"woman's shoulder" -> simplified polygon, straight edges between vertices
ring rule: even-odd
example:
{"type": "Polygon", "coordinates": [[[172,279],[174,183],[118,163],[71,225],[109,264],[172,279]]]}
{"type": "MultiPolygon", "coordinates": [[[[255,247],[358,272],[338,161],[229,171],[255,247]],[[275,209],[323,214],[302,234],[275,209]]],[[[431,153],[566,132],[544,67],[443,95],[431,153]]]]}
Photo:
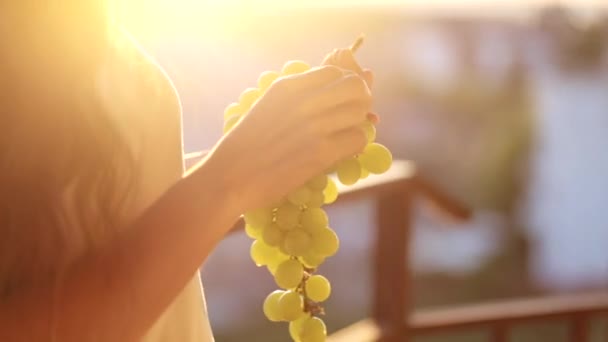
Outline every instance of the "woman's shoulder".
{"type": "Polygon", "coordinates": [[[103,102],[110,107],[108,111],[127,140],[137,162],[138,176],[142,177],[135,212],[147,206],[180,177],[183,171],[181,112],[181,106],[175,87],[164,70],[127,32],[121,31],[114,37],[112,52],[102,72],[103,83],[101,88],[104,95],[103,102]]]}
{"type": "Polygon", "coordinates": [[[116,29],[112,41],[113,46],[109,64],[109,68],[105,68],[107,84],[105,88],[109,90],[114,98],[120,98],[134,114],[138,114],[139,118],[152,122],[181,121],[181,105],[177,91],[169,76],[161,66],[137,41],[133,36],[123,29],[116,29]]]}

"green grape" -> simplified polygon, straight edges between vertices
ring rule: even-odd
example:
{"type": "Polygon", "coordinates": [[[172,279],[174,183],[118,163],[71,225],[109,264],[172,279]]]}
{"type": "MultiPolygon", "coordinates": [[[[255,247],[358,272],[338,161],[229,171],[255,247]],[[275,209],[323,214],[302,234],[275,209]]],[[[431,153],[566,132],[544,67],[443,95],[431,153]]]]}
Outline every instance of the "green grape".
{"type": "Polygon", "coordinates": [[[361,173],[361,166],[359,162],[356,158],[349,158],[339,163],[337,167],[337,172],[338,178],[342,184],[347,185],[352,185],[356,183],[360,179],[361,173]]]}
{"type": "Polygon", "coordinates": [[[276,222],[281,229],[288,230],[294,229],[299,223],[300,217],[301,212],[299,207],[289,202],[286,202],[277,209],[276,216],[276,222]]]}
{"type": "Polygon", "coordinates": [[[263,229],[262,235],[262,239],[267,245],[275,247],[279,246],[282,242],[285,237],[285,233],[274,223],[271,224],[263,229]]]}
{"type": "Polygon", "coordinates": [[[272,84],[280,75],[278,72],[272,71],[264,71],[259,77],[257,82],[259,89],[263,91],[269,88],[272,84]]]}
{"type": "Polygon", "coordinates": [[[371,173],[376,174],[380,174],[386,172],[390,167],[392,163],[392,155],[390,151],[384,146],[380,144],[376,143],[371,144],[367,145],[363,152],[359,156],[358,158],[362,166],[366,169],[371,173]]]}
{"type": "Polygon", "coordinates": [[[317,254],[312,251],[308,251],[305,255],[302,256],[301,260],[304,265],[309,268],[314,269],[318,267],[320,265],[325,261],[325,257],[323,255],[317,254]]]}
{"type": "Polygon", "coordinates": [[[252,259],[258,267],[272,263],[275,258],[278,251],[270,246],[267,245],[261,241],[257,240],[252,243],[250,250],[250,255],[252,259]]]}
{"type": "Polygon", "coordinates": [[[313,233],[313,251],[318,254],[322,255],[326,257],[330,257],[336,253],[339,247],[339,240],[337,235],[331,228],[325,228],[320,230],[313,233]]]}
{"type": "Polygon", "coordinates": [[[273,276],[275,275],[279,265],[285,261],[289,260],[290,258],[289,256],[283,253],[277,249],[275,247],[275,253],[270,260],[266,266],[268,270],[273,276]]]}
{"type": "Polygon", "coordinates": [[[246,224],[250,225],[259,229],[263,229],[263,228],[268,226],[272,223],[273,219],[273,210],[268,208],[262,208],[258,209],[252,210],[244,214],[244,219],[246,224]]]}
{"type": "Polygon", "coordinates": [[[234,116],[241,116],[246,113],[246,108],[244,108],[238,103],[232,103],[226,107],[224,111],[224,120],[226,120],[231,117],[234,116]]]}
{"type": "Polygon", "coordinates": [[[223,133],[225,134],[227,133],[240,121],[241,117],[236,115],[229,117],[224,124],[223,133]]]}
{"type": "Polygon", "coordinates": [[[299,285],[302,280],[304,273],[303,267],[300,262],[294,259],[290,259],[281,263],[276,270],[274,275],[275,281],[279,287],[286,289],[291,289],[295,288],[299,285]]]}
{"type": "Polygon", "coordinates": [[[290,61],[286,63],[282,69],[281,73],[284,75],[290,75],[302,73],[307,71],[311,68],[310,67],[306,62],[296,60],[294,61],[290,61]]]}
{"type": "Polygon", "coordinates": [[[306,281],[305,288],[307,297],[316,302],[323,302],[329,298],[331,291],[331,286],[327,278],[326,278],[321,275],[313,275],[306,281]]]}
{"type": "Polygon", "coordinates": [[[334,203],[338,196],[338,190],[337,186],[334,181],[330,178],[328,178],[328,182],[326,187],[324,190],[325,204],[329,204],[334,203]]]}
{"type": "Polygon", "coordinates": [[[317,190],[322,190],[326,188],[328,181],[328,177],[324,174],[322,174],[312,178],[307,184],[307,185],[310,189],[317,190]]]}
{"type": "MultiPolygon", "coordinates": [[[[317,303],[326,301],[331,293],[331,286],[327,278],[320,275],[310,275],[310,270],[318,268],[326,258],[335,254],[338,250],[340,242],[336,233],[330,228],[327,215],[321,207],[336,201],[339,194],[337,180],[344,185],[351,185],[371,174],[383,173],[389,169],[392,162],[392,155],[384,146],[374,143],[377,133],[374,123],[366,120],[360,127],[365,134],[368,144],[363,152],[356,156],[335,164],[324,173],[311,178],[306,184],[296,189],[270,207],[247,212],[244,216],[246,234],[254,240],[250,250],[251,257],[257,266],[265,266],[272,275],[279,287],[288,291],[278,290],[268,295],[264,301],[263,310],[266,317],[272,322],[289,321],[289,334],[295,342],[325,342],[327,333],[325,323],[321,319],[312,316],[304,303],[315,302],[312,311],[316,312],[317,303]],[[336,178],[331,179],[328,175],[336,172],[336,178]]],[[[238,101],[227,106],[224,111],[224,133],[226,134],[237,125],[270,86],[281,77],[307,72],[312,67],[303,61],[294,60],[286,63],[280,72],[272,71],[263,72],[257,79],[257,88],[248,88],[240,94],[238,101]]],[[[360,44],[359,39],[353,46],[360,44]]]]}
{"type": "Polygon", "coordinates": [[[325,197],[322,191],[314,190],[315,191],[311,191],[311,195],[309,200],[305,203],[306,207],[311,208],[319,208],[324,204],[325,198],[325,197]]]}
{"type": "Polygon", "coordinates": [[[263,311],[265,315],[270,321],[274,322],[278,322],[284,320],[281,315],[281,311],[279,307],[279,298],[286,292],[279,290],[275,290],[266,297],[263,304],[263,311]]]}
{"type": "Polygon", "coordinates": [[[373,143],[376,137],[376,128],[374,124],[370,121],[368,120],[369,121],[365,121],[362,127],[363,127],[368,143],[373,143]]]}
{"type": "Polygon", "coordinates": [[[312,191],[308,188],[304,186],[301,187],[295,190],[287,196],[287,199],[293,204],[299,206],[303,205],[307,202],[308,202],[312,194],[312,191]]]}
{"type": "Polygon", "coordinates": [[[286,255],[289,255],[289,253],[285,248],[285,247],[284,243],[281,243],[278,247],[280,252],[286,255]]]}
{"type": "Polygon", "coordinates": [[[304,309],[303,306],[303,299],[301,295],[295,291],[289,290],[282,294],[279,300],[279,307],[281,314],[282,318],[288,321],[293,321],[301,317],[304,309]]]}
{"type": "Polygon", "coordinates": [[[245,231],[248,237],[252,238],[253,239],[260,239],[262,235],[262,229],[254,227],[254,226],[247,224],[245,224],[245,231]]]}
{"type": "Polygon", "coordinates": [[[361,175],[360,179],[364,179],[368,177],[369,175],[369,171],[367,169],[363,168],[362,169],[361,175]]]}
{"type": "Polygon", "coordinates": [[[309,208],[303,212],[301,216],[301,224],[304,229],[310,232],[313,232],[327,227],[329,221],[328,217],[326,213],[323,209],[317,208],[309,208]]]}
{"type": "Polygon", "coordinates": [[[287,233],[283,241],[283,245],[284,249],[289,255],[296,256],[300,256],[304,254],[310,247],[312,243],[312,237],[302,229],[295,229],[288,232],[287,233]]]}
{"type": "Polygon", "coordinates": [[[311,316],[304,314],[301,317],[296,320],[290,322],[289,325],[289,332],[291,337],[294,341],[299,342],[301,341],[299,335],[300,335],[303,323],[311,316]]]}
{"type": "Polygon", "coordinates": [[[302,323],[299,337],[302,342],[325,342],[327,333],[325,324],[320,318],[316,317],[311,317],[302,323]]]}
{"type": "Polygon", "coordinates": [[[240,103],[242,107],[247,108],[249,109],[262,94],[261,90],[257,88],[247,88],[246,90],[242,92],[239,98],[239,103],[240,103]]]}
{"type": "Polygon", "coordinates": [[[274,276],[278,267],[278,265],[276,264],[267,264],[266,267],[269,273],[274,276]]]}

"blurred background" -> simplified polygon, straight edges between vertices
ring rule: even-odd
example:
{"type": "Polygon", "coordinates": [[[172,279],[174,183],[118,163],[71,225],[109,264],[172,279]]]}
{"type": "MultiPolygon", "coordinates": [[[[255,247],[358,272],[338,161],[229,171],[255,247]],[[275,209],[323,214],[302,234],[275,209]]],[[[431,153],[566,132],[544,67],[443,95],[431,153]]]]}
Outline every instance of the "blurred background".
{"type": "MultiPolygon", "coordinates": [[[[125,25],[168,71],[181,95],[184,111],[185,149],[189,152],[210,148],[222,134],[223,108],[254,82],[263,70],[279,70],[287,60],[301,59],[317,65],[332,48],[348,46],[362,32],[367,39],[357,54],[361,63],[375,72],[376,111],[381,115],[377,139],[392,150],[396,158],[414,160],[420,171],[450,194],[474,209],[474,219],[464,224],[446,223],[421,203],[416,209],[413,246],[414,300],[417,307],[477,302],[493,299],[608,288],[608,72],[608,1],[509,1],[257,0],[131,0],[121,12],[125,25]]],[[[208,260],[202,271],[212,324],[218,342],[247,341],[288,341],[287,328],[265,321],[260,307],[265,296],[276,287],[265,268],[256,268],[249,258],[249,240],[243,233],[228,237],[208,260]]],[[[341,251],[322,266],[321,272],[330,278],[334,291],[326,306],[326,322],[331,332],[370,315],[370,244],[375,220],[372,204],[365,199],[329,207],[330,222],[341,238],[341,251]]],[[[558,323],[517,329],[515,341],[562,341],[562,329],[558,323]]],[[[431,341],[479,341],[474,334],[431,341]]]]}

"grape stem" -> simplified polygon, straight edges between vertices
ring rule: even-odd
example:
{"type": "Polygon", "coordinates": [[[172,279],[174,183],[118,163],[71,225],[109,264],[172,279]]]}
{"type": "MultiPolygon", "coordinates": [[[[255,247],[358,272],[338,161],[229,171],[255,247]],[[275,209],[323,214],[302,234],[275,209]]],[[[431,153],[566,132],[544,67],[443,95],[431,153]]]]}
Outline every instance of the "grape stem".
{"type": "Polygon", "coordinates": [[[353,54],[356,53],[359,48],[360,48],[364,41],[364,36],[362,33],[353,43],[349,48],[353,53],[353,54]]]}

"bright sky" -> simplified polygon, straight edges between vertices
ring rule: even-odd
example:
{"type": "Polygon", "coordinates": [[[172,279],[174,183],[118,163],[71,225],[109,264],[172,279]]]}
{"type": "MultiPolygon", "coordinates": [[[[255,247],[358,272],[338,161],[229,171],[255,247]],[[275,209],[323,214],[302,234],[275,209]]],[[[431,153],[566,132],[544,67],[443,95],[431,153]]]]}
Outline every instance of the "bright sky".
{"type": "Polygon", "coordinates": [[[473,6],[500,6],[504,5],[511,6],[537,6],[551,4],[565,4],[578,7],[585,7],[608,6],[608,2],[604,0],[147,0],[148,3],[157,3],[172,7],[177,6],[194,7],[217,6],[228,6],[251,5],[269,7],[318,7],[329,6],[334,7],[373,6],[399,6],[405,9],[410,8],[421,8],[446,7],[465,8],[473,6]]]}
{"type": "Polygon", "coordinates": [[[181,25],[192,21],[209,23],[215,21],[226,27],[234,27],[242,24],[242,18],[246,18],[252,12],[258,11],[270,13],[287,9],[331,7],[335,8],[360,7],[373,7],[380,8],[385,7],[398,8],[405,14],[436,13],[447,13],[452,15],[465,14],[514,17],[525,16],[534,12],[529,9],[552,4],[564,4],[582,10],[581,15],[586,16],[593,16],[594,9],[601,8],[608,9],[608,0],[132,0],[123,2],[128,7],[123,13],[125,21],[153,30],[159,29],[159,25],[167,25],[176,29],[181,25]],[[232,18],[226,18],[225,14],[229,14],[232,18]]]}

